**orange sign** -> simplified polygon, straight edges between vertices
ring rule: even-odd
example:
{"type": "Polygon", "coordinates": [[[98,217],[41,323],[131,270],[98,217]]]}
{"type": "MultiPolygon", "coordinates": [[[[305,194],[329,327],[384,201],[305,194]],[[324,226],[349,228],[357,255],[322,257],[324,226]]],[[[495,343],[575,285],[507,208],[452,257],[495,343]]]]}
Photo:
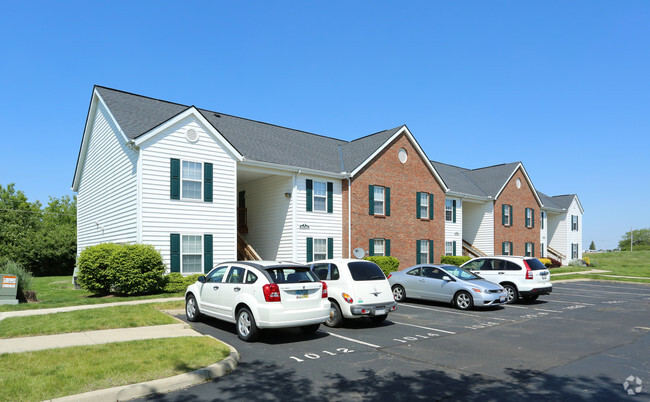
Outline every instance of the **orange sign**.
{"type": "Polygon", "coordinates": [[[2,285],[3,288],[15,288],[17,283],[17,276],[3,276],[2,285]]]}

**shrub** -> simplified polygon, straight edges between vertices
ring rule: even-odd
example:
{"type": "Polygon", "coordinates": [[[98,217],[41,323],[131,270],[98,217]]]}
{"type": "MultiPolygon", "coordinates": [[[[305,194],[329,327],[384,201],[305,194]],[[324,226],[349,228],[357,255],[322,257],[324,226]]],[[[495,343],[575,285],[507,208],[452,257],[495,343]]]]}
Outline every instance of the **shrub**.
{"type": "Polygon", "coordinates": [[[77,266],[79,270],[77,280],[79,285],[84,289],[96,294],[104,295],[110,293],[112,284],[112,280],[110,274],[109,263],[111,258],[114,253],[120,246],[112,243],[104,243],[85,248],[81,253],[77,261],[77,266]]]}
{"type": "Polygon", "coordinates": [[[550,268],[552,265],[552,261],[548,258],[539,258],[539,261],[543,263],[547,268],[550,268]]]}
{"type": "Polygon", "coordinates": [[[0,268],[0,273],[11,275],[15,275],[17,278],[17,298],[22,302],[27,302],[27,293],[32,287],[32,279],[33,277],[31,273],[18,264],[8,259],[0,268]]]}
{"type": "Polygon", "coordinates": [[[459,266],[468,261],[472,258],[468,256],[450,256],[444,255],[442,256],[441,257],[441,264],[445,264],[459,266]]]}
{"type": "Polygon", "coordinates": [[[395,257],[389,256],[368,256],[363,259],[373,262],[379,266],[382,270],[387,277],[391,272],[397,271],[399,267],[399,261],[395,257]]]}
{"type": "Polygon", "coordinates": [[[198,277],[202,274],[195,274],[187,276],[186,277],[176,271],[165,276],[165,282],[164,291],[167,293],[173,293],[184,292],[188,286],[197,281],[198,277]]]}
{"type": "Polygon", "coordinates": [[[585,261],[581,260],[571,260],[568,265],[574,267],[587,267],[587,263],[585,261]]]}
{"type": "Polygon", "coordinates": [[[560,261],[550,257],[547,258],[551,261],[551,266],[548,268],[552,268],[561,267],[562,265],[560,261]]]}
{"type": "Polygon", "coordinates": [[[161,254],[152,245],[138,244],[129,244],[125,245],[120,245],[112,254],[109,260],[109,274],[112,284],[119,293],[131,295],[133,294],[152,293],[162,290],[164,283],[163,273],[165,272],[165,268],[161,254]]]}
{"type": "Polygon", "coordinates": [[[592,265],[590,263],[589,257],[583,257],[583,261],[585,262],[587,266],[588,266],[592,265]]]}

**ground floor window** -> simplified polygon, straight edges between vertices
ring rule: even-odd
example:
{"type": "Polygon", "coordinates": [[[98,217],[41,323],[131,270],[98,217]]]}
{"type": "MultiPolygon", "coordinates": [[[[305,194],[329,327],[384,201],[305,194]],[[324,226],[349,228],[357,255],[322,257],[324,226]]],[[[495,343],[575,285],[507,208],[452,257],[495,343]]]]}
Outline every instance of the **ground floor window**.
{"type": "Polygon", "coordinates": [[[579,258],[578,255],[578,244],[576,243],[572,243],[571,245],[572,253],[572,257],[570,258],[574,259],[574,260],[579,258]]]}
{"type": "Polygon", "coordinates": [[[202,262],[203,258],[202,247],[202,235],[181,235],[181,273],[202,273],[202,262]]]}
{"type": "Polygon", "coordinates": [[[511,242],[502,242],[502,254],[505,255],[513,255],[514,252],[513,247],[513,243],[511,242]]]}
{"type": "Polygon", "coordinates": [[[456,254],[456,242],[454,241],[450,242],[445,242],[445,255],[450,256],[455,256],[456,254]]]}
{"type": "Polygon", "coordinates": [[[525,256],[528,257],[534,257],[534,245],[532,242],[528,242],[526,243],[525,244],[525,256]]]}
{"type": "Polygon", "coordinates": [[[313,260],[316,261],[323,260],[327,259],[327,239],[316,239],[316,237],[313,241],[314,246],[313,251],[313,260]]]}
{"type": "Polygon", "coordinates": [[[417,251],[416,262],[417,264],[432,263],[433,249],[433,242],[429,240],[417,240],[417,251]]]}

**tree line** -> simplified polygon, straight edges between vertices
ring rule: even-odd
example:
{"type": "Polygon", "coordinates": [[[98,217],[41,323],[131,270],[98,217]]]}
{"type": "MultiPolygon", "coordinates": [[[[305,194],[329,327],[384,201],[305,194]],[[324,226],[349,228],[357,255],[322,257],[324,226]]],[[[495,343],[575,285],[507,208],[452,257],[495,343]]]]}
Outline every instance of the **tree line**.
{"type": "Polygon", "coordinates": [[[640,229],[632,230],[626,233],[619,242],[619,248],[623,251],[629,251],[632,245],[633,252],[635,250],[650,250],[650,228],[640,229]]]}
{"type": "Polygon", "coordinates": [[[12,183],[5,187],[0,184],[0,266],[11,260],[36,276],[72,275],[74,269],[76,257],[76,196],[72,197],[67,195],[60,198],[50,196],[47,205],[42,205],[40,201],[30,202],[22,191],[14,189],[16,184],[12,183]]]}

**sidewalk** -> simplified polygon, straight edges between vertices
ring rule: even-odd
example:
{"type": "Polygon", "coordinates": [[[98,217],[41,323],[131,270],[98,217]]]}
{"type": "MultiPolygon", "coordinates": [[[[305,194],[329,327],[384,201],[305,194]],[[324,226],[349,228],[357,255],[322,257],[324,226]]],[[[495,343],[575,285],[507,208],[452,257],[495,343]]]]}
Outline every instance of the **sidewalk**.
{"type": "Polygon", "coordinates": [[[593,269],[592,269],[588,271],[566,272],[568,273],[553,273],[551,269],[551,274],[554,278],[556,276],[567,275],[571,275],[580,274],[584,275],[591,274],[600,274],[610,272],[612,271],[593,269]]]}
{"type": "MultiPolygon", "coordinates": [[[[15,353],[28,352],[48,349],[131,341],[136,340],[192,336],[193,337],[205,336],[193,330],[188,324],[182,322],[177,324],[80,332],[53,335],[0,339],[0,353],[15,353]]],[[[238,363],[240,358],[238,351],[230,345],[225,344],[230,348],[230,355],[225,359],[206,368],[164,379],[155,380],[137,384],[133,384],[54,399],[58,401],[81,401],[96,402],[124,400],[138,398],[157,393],[165,393],[193,386],[227,374],[234,370],[238,363]]],[[[5,318],[59,313],[85,309],[92,309],[124,305],[154,303],[163,301],[182,300],[182,298],[165,298],[134,301],[34,310],[25,310],[0,313],[0,326],[5,318]]]]}

